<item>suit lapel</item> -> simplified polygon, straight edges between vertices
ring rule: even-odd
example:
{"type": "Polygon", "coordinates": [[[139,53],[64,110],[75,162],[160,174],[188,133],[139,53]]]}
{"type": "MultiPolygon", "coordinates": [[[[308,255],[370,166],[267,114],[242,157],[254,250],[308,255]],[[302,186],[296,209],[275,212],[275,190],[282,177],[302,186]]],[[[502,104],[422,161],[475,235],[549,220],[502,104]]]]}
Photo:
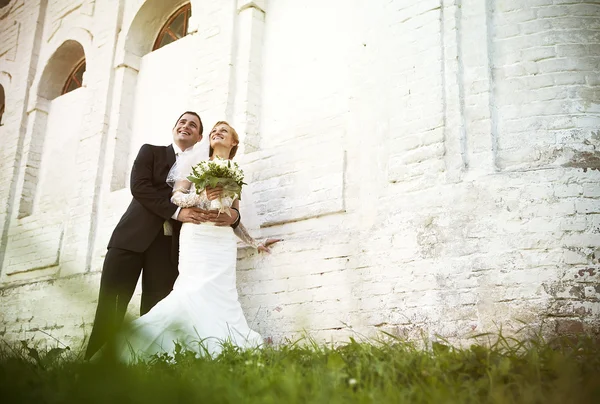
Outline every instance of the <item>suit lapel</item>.
{"type": "Polygon", "coordinates": [[[176,157],[175,152],[172,145],[168,145],[170,146],[167,146],[167,162],[169,166],[169,168],[173,166],[174,165],[176,161],[176,157]]]}

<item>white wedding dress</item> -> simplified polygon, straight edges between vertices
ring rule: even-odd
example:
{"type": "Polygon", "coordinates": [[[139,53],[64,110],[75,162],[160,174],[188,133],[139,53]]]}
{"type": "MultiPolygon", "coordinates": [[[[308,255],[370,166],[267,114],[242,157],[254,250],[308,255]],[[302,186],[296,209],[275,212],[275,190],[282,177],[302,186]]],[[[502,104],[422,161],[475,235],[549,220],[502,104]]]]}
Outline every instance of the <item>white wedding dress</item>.
{"type": "MultiPolygon", "coordinates": [[[[236,286],[236,263],[237,247],[236,234],[247,243],[256,243],[248,235],[242,224],[235,231],[230,227],[222,227],[207,223],[199,224],[183,223],[180,234],[179,275],[174,285],[173,291],[146,314],[133,321],[119,338],[117,346],[117,354],[123,362],[131,363],[140,360],[146,360],[156,354],[166,353],[173,356],[176,344],[181,345],[184,349],[195,352],[197,356],[209,355],[215,358],[220,352],[225,342],[244,348],[259,347],[263,342],[263,338],[249,327],[239,302],[236,286]]],[[[209,203],[204,196],[197,196],[192,192],[195,198],[201,197],[204,203],[209,203]]]]}

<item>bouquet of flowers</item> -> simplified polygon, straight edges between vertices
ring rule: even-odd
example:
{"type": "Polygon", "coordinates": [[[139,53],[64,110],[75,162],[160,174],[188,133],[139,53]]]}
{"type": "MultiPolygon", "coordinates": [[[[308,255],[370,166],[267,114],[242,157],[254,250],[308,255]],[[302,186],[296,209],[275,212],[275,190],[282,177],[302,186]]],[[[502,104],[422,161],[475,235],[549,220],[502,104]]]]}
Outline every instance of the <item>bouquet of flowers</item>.
{"type": "Polygon", "coordinates": [[[186,178],[195,185],[196,191],[199,194],[208,187],[221,187],[223,190],[220,198],[211,201],[210,209],[217,210],[221,213],[225,212],[229,214],[228,209],[233,201],[237,198],[241,199],[242,186],[247,184],[243,182],[244,178],[244,174],[236,162],[233,162],[216,157],[213,161],[202,161],[197,165],[192,167],[192,174],[186,178]]]}

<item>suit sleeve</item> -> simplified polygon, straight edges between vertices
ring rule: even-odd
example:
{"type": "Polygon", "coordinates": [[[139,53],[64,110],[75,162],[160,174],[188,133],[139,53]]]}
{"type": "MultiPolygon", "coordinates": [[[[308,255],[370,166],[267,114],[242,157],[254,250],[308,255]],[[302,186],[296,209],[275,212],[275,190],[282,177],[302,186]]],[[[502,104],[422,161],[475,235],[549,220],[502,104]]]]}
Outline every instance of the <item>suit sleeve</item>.
{"type": "Polygon", "coordinates": [[[169,197],[164,195],[164,191],[160,193],[160,189],[154,185],[152,180],[153,176],[154,154],[150,145],[144,144],[141,148],[134,162],[131,175],[131,190],[133,197],[147,209],[159,216],[165,219],[170,219],[177,209],[176,205],[170,202],[169,197]]]}

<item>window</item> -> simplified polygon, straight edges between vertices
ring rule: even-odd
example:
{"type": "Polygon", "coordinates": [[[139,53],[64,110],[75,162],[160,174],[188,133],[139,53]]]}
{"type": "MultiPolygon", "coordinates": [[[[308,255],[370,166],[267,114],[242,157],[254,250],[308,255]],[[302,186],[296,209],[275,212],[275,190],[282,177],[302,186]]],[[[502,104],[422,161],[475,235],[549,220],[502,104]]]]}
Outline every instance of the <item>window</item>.
{"type": "Polygon", "coordinates": [[[188,3],[180,8],[174,13],[169,18],[161,30],[157,38],[152,50],[156,50],[175,41],[184,37],[187,33],[189,19],[191,15],[191,4],[188,3]]]}
{"type": "Polygon", "coordinates": [[[86,63],[85,59],[79,61],[73,70],[69,75],[63,88],[62,94],[65,94],[76,89],[82,87],[83,75],[86,69],[86,63]]]}

